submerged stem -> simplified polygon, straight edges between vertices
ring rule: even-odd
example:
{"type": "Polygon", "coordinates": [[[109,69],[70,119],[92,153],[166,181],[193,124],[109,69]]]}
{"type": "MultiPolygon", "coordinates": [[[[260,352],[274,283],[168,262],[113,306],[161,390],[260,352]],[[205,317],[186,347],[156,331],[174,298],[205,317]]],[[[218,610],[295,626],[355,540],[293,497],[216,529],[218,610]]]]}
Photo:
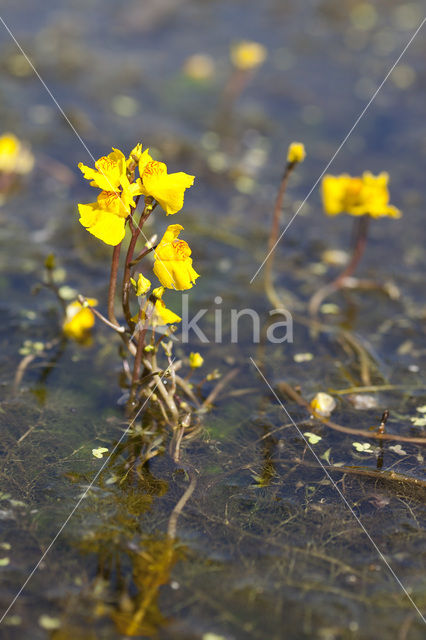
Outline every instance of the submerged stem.
{"type": "Polygon", "coordinates": [[[283,201],[287,186],[289,177],[297,163],[293,162],[291,163],[287,162],[277,195],[274,207],[272,222],[269,235],[268,244],[268,255],[265,266],[265,287],[268,298],[276,298],[273,294],[274,290],[272,279],[272,271],[274,259],[274,252],[278,239],[280,215],[282,211],[283,201]]]}
{"type": "MultiPolygon", "coordinates": [[[[152,303],[148,302],[148,306],[145,310],[145,320],[144,325],[139,332],[138,337],[132,377],[130,397],[129,400],[129,405],[131,406],[134,400],[140,375],[143,351],[145,346],[145,338],[153,309],[152,303]]],[[[144,310],[142,306],[139,312],[138,323],[140,323],[143,316],[144,310]]]]}
{"type": "Polygon", "coordinates": [[[331,294],[336,291],[345,286],[345,280],[353,275],[364,253],[367,240],[367,234],[370,220],[370,216],[367,214],[356,219],[354,224],[355,240],[353,251],[350,261],[342,272],[330,283],[320,288],[312,297],[309,303],[309,312],[312,317],[316,316],[319,308],[324,300],[331,294]]]}

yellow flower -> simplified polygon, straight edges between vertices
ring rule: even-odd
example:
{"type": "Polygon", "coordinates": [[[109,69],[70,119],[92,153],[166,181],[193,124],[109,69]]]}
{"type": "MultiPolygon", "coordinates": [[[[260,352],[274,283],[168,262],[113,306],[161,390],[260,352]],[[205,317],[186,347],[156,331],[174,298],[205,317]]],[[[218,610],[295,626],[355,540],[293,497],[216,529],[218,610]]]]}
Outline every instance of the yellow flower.
{"type": "MultiPolygon", "coordinates": [[[[95,322],[95,317],[93,311],[88,307],[83,306],[79,301],[75,301],[67,305],[65,318],[63,324],[63,331],[65,335],[77,341],[84,341],[88,335],[95,322]]],[[[91,306],[96,306],[99,302],[95,299],[87,299],[87,303],[91,306]]]]}
{"type": "Polygon", "coordinates": [[[14,135],[10,133],[6,133],[0,137],[0,172],[24,174],[29,172],[32,170],[34,163],[34,157],[26,146],[14,135]]]}
{"type": "Polygon", "coordinates": [[[192,266],[191,250],[185,241],[178,239],[180,232],[183,228],[180,224],[169,225],[162,239],[156,249],[154,266],[153,268],[154,272],[164,287],[180,290],[191,289],[195,281],[199,276],[192,266]]]}
{"type": "MultiPolygon", "coordinates": [[[[80,216],[79,222],[91,233],[96,237],[102,240],[107,244],[115,246],[121,242],[125,234],[125,221],[130,212],[130,208],[135,205],[134,197],[143,193],[140,180],[130,183],[127,174],[126,160],[124,154],[119,149],[114,149],[112,153],[99,159],[95,163],[96,170],[79,163],[79,167],[86,179],[91,180],[90,185],[102,189],[96,202],[78,205],[80,216]]],[[[137,147],[133,150],[137,153],[137,147]]]]}
{"type": "Polygon", "coordinates": [[[376,176],[368,172],[364,172],[362,177],[352,177],[346,173],[338,176],[325,175],[322,182],[322,196],[325,212],[329,215],[336,215],[342,212],[346,212],[352,215],[358,216],[367,214],[375,218],[386,216],[397,218],[401,217],[401,212],[395,207],[389,204],[389,195],[388,186],[389,176],[385,171],[376,176]]]}
{"type": "Polygon", "coordinates": [[[167,174],[167,165],[161,162],[154,161],[149,154],[149,150],[145,150],[140,156],[139,165],[139,169],[141,184],[141,191],[144,195],[153,197],[160,205],[168,215],[177,213],[183,206],[185,190],[193,185],[195,177],[182,172],[167,174]]]}
{"type": "Polygon", "coordinates": [[[259,43],[251,41],[247,41],[243,40],[233,45],[230,52],[231,60],[235,67],[241,70],[245,70],[254,69],[260,66],[267,59],[267,51],[265,47],[259,43]]]}
{"type": "Polygon", "coordinates": [[[202,366],[204,362],[203,358],[199,352],[191,352],[189,356],[189,361],[190,367],[194,369],[202,366]]]}
{"type": "Polygon", "coordinates": [[[135,288],[135,292],[138,297],[143,295],[147,293],[151,286],[151,281],[150,283],[149,279],[145,278],[142,273],[139,273],[138,280],[136,281],[132,278],[129,279],[135,288]]]}
{"type": "MultiPolygon", "coordinates": [[[[86,179],[91,180],[90,185],[98,188],[105,192],[111,193],[112,192],[119,196],[123,207],[128,212],[130,206],[134,206],[134,197],[142,193],[140,181],[130,183],[127,174],[126,158],[120,150],[114,149],[108,156],[103,156],[95,162],[95,170],[89,167],[80,162],[78,166],[86,179]]],[[[135,147],[134,152],[137,152],[138,147],[135,147]]]]}
{"type": "Polygon", "coordinates": [[[299,163],[304,161],[306,155],[305,148],[303,144],[304,143],[292,142],[289,146],[288,150],[287,161],[290,164],[299,163]]]}

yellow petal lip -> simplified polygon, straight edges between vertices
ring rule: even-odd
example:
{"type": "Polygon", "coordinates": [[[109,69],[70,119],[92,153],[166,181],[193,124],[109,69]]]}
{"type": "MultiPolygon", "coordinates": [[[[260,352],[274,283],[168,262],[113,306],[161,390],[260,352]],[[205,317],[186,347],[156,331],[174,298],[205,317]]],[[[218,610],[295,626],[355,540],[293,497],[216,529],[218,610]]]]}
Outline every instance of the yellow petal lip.
{"type": "Polygon", "coordinates": [[[353,177],[346,173],[338,176],[328,175],[324,176],[321,186],[321,191],[324,209],[327,215],[333,216],[343,212],[356,216],[368,215],[374,218],[385,217],[399,218],[402,214],[399,209],[389,204],[389,196],[388,186],[389,176],[385,171],[376,176],[366,170],[361,177],[353,177]]]}
{"type": "Polygon", "coordinates": [[[174,312],[167,308],[163,300],[157,299],[154,310],[153,319],[153,323],[161,325],[169,324],[173,324],[177,323],[181,321],[181,317],[174,313],[174,312]]]}
{"type": "Polygon", "coordinates": [[[144,194],[153,197],[160,205],[166,213],[166,215],[173,215],[182,209],[184,201],[184,193],[186,189],[193,185],[195,177],[182,172],[167,174],[167,167],[164,163],[153,161],[147,150],[140,156],[139,167],[144,194]]]}
{"type": "Polygon", "coordinates": [[[109,245],[114,246],[118,245],[123,239],[125,235],[125,218],[117,215],[100,207],[97,202],[86,204],[78,204],[80,216],[79,222],[93,235],[109,245]]]}
{"type": "Polygon", "coordinates": [[[103,156],[96,161],[94,169],[85,165],[81,161],[78,165],[85,178],[90,181],[91,186],[97,187],[105,191],[112,191],[119,192],[120,188],[127,179],[126,172],[126,159],[123,153],[118,149],[113,148],[112,152],[106,156],[103,156]]]}

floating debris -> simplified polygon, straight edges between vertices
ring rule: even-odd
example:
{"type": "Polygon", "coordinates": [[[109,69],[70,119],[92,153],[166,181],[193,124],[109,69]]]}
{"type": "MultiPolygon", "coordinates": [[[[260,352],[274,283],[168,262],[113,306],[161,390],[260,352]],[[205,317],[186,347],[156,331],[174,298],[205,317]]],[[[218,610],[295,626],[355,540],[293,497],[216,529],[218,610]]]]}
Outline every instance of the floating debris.
{"type": "Polygon", "coordinates": [[[104,447],[100,447],[98,448],[92,449],[92,455],[97,458],[101,459],[105,453],[108,453],[108,449],[104,447]]]}
{"type": "Polygon", "coordinates": [[[318,392],[315,396],[310,403],[311,408],[315,414],[317,414],[323,417],[329,417],[336,406],[336,402],[333,397],[328,394],[324,392],[318,392]]]}

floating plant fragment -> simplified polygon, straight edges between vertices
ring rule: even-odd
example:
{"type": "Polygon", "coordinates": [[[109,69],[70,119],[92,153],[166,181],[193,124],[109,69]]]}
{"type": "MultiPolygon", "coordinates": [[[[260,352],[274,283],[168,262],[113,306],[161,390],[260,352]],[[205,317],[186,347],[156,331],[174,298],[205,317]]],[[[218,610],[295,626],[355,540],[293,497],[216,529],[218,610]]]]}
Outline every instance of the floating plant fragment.
{"type": "Polygon", "coordinates": [[[407,451],[403,450],[401,445],[399,444],[395,444],[397,445],[389,446],[389,450],[390,450],[397,454],[402,456],[407,455],[407,451]]]}
{"type": "Polygon", "coordinates": [[[321,439],[322,441],[322,437],[316,434],[310,432],[306,432],[302,435],[304,435],[307,440],[308,440],[309,444],[313,445],[317,444],[321,439]]]}
{"type": "Polygon", "coordinates": [[[97,458],[101,459],[105,453],[108,453],[108,449],[104,447],[98,447],[100,448],[96,448],[92,449],[92,455],[97,458]]]}
{"type": "Polygon", "coordinates": [[[370,443],[366,443],[354,442],[352,444],[356,451],[360,452],[373,453],[373,449],[370,443]]]}

